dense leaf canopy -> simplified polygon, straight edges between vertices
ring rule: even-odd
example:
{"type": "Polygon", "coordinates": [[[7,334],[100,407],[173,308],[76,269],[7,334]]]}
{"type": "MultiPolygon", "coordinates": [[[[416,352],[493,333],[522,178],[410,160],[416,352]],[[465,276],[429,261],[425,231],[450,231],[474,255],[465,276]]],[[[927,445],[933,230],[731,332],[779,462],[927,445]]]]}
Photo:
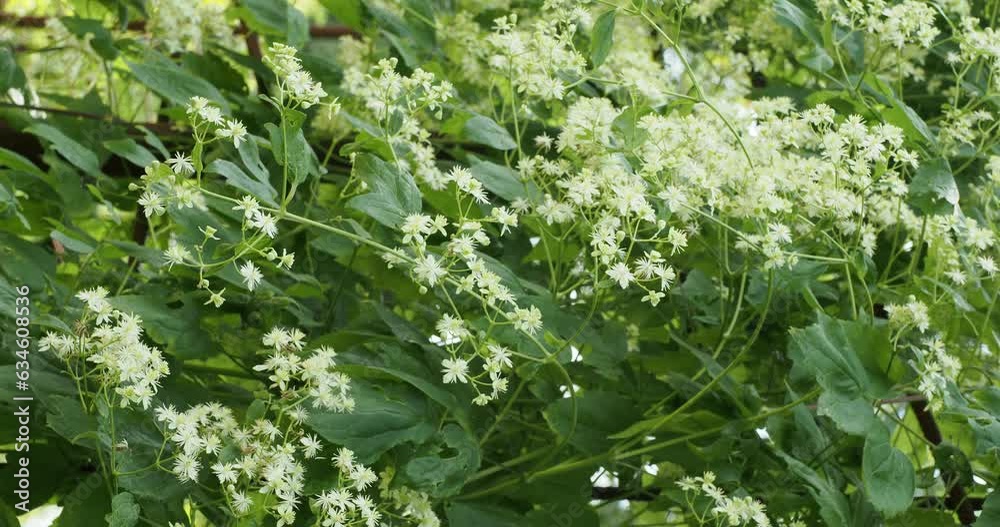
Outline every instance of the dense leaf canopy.
{"type": "Polygon", "coordinates": [[[54,526],[331,527],[859,526],[928,527],[1000,525],[1000,384],[996,381],[1000,348],[1000,37],[997,0],[70,0],[0,1],[0,252],[2,436],[0,526],[59,513],[54,526]],[[30,397],[30,440],[18,426],[19,397],[30,397]],[[12,475],[30,461],[30,495],[12,475]]]}

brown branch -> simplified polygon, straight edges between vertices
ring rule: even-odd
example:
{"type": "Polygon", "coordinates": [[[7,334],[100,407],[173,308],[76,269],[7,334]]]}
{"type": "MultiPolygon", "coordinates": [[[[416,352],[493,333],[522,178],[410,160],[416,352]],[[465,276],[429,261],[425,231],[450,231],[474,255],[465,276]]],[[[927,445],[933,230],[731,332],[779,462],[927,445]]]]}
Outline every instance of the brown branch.
{"type": "Polygon", "coordinates": [[[140,122],[138,123],[125,121],[109,115],[103,115],[58,108],[36,106],[30,105],[20,105],[12,103],[0,102],[0,108],[6,108],[27,111],[38,111],[55,114],[86,119],[104,121],[129,127],[136,128],[141,126],[160,133],[167,133],[171,131],[170,125],[166,123],[140,122]]]}
{"type": "MultiPolygon", "coordinates": [[[[944,482],[955,481],[948,490],[947,495],[944,500],[945,505],[956,512],[963,525],[970,525],[976,522],[975,505],[968,497],[966,492],[952,472],[941,469],[941,477],[944,482]]],[[[910,403],[923,434],[926,439],[936,446],[942,443],[943,437],[934,417],[926,401],[916,400],[910,403]]]]}
{"type": "MultiPolygon", "coordinates": [[[[626,488],[594,486],[591,490],[591,499],[609,501],[618,500],[641,501],[653,501],[662,493],[662,489],[658,487],[649,487],[638,489],[630,489],[626,488]]],[[[922,508],[938,508],[948,503],[948,498],[943,499],[935,496],[924,496],[915,498],[915,503],[922,508]]],[[[975,510],[981,509],[984,498],[967,498],[966,502],[975,510]]]]}
{"type": "MultiPolygon", "coordinates": [[[[926,397],[918,394],[913,394],[911,395],[906,395],[892,398],[882,399],[876,401],[877,406],[910,402],[922,401],[926,401],[926,397]]],[[[815,410],[819,406],[816,404],[811,404],[806,406],[811,410],[815,410]]]]}
{"type": "Polygon", "coordinates": [[[650,487],[642,489],[624,489],[617,487],[596,487],[592,487],[591,499],[600,500],[618,500],[641,501],[653,501],[660,495],[661,489],[657,487],[650,487]]]}
{"type": "MultiPolygon", "coordinates": [[[[315,25],[311,25],[309,29],[310,36],[314,38],[339,38],[345,36],[361,36],[358,32],[349,27],[341,25],[329,25],[323,26],[315,25]]],[[[15,27],[28,28],[44,28],[47,20],[53,17],[27,16],[20,17],[7,13],[0,13],[0,23],[12,23],[15,27]]],[[[126,27],[128,30],[139,31],[144,31],[146,26],[146,22],[141,20],[129,22],[126,27]]],[[[249,32],[247,27],[243,23],[234,30],[234,34],[244,34],[249,32]]]]}

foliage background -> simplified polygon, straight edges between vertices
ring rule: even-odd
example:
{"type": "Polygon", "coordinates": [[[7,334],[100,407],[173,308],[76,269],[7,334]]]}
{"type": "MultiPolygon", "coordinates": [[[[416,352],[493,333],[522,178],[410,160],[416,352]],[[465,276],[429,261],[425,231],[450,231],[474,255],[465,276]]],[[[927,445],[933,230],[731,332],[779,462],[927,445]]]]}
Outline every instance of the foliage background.
{"type": "MultiPolygon", "coordinates": [[[[267,394],[260,339],[273,326],[299,327],[311,344],[338,350],[338,370],[351,376],[357,410],[346,414],[315,412],[307,428],[429,497],[439,518],[450,525],[699,525],[679,479],[712,471],[727,491],[761,501],[774,519],[798,517],[806,525],[1000,526],[997,486],[1000,402],[995,376],[1000,343],[995,272],[975,259],[997,254],[948,230],[968,219],[991,234],[997,225],[996,69],[1000,55],[992,27],[1000,7],[996,1],[924,2],[939,33],[927,47],[912,39],[897,47],[860,19],[823,16],[835,2],[745,1],[543,5],[529,2],[323,0],[313,3],[255,0],[218,4],[221,23],[204,18],[195,39],[170,26],[154,27],[154,1],[1,2],[0,102],[0,296],[4,301],[4,349],[13,349],[13,288],[30,285],[35,330],[72,333],[83,310],[76,292],[103,285],[114,308],[142,316],[148,340],[164,350],[170,369],[155,399],[181,408],[213,400],[234,408],[242,421],[267,394]],[[594,143],[641,166],[647,114],[708,123],[686,142],[728,162],[712,168],[779,181],[808,165],[768,163],[751,115],[779,97],[801,111],[826,103],[841,124],[851,115],[900,129],[904,146],[920,159],[917,169],[885,154],[871,171],[894,174],[905,189],[898,201],[913,217],[876,231],[878,250],[866,253],[856,239],[842,254],[820,234],[846,228],[824,216],[778,253],[804,257],[791,263],[735,248],[740,233],[764,235],[779,216],[690,220],[661,207],[666,198],[648,191],[661,219],[679,227],[698,225],[677,257],[663,239],[677,281],[658,306],[616,286],[603,264],[588,260],[594,220],[553,227],[539,207],[556,183],[525,177],[519,161],[533,155],[563,160],[576,173],[598,156],[580,149],[546,148],[532,138],[572,128],[576,101],[602,97],[614,103],[608,140],[594,143]],[[488,226],[493,243],[478,251],[522,304],[542,312],[541,351],[514,330],[494,337],[517,352],[508,392],[482,407],[468,383],[441,383],[441,361],[455,354],[431,339],[451,297],[444,288],[418,283],[406,266],[387,267],[380,248],[400,246],[399,222],[412,212],[487,219],[490,208],[520,199],[532,204],[509,235],[488,226]],[[228,292],[221,308],[208,305],[198,268],[166,265],[163,254],[173,243],[198,246],[208,224],[223,241],[207,251],[222,256],[247,238],[230,202],[246,193],[281,201],[276,247],[296,254],[291,270],[267,265],[263,285],[248,291],[235,266],[221,266],[209,275],[228,292]],[[145,217],[135,186],[149,164],[196,147],[184,108],[192,96],[204,96],[247,125],[254,152],[219,141],[200,153],[207,199],[204,207],[171,207],[166,216],[145,217]],[[585,62],[578,69],[544,74],[566,90],[560,97],[541,96],[489,62],[492,19],[517,11],[523,26],[558,18],[584,11],[556,40],[585,62]],[[350,70],[368,69],[392,56],[405,76],[419,68],[453,84],[453,98],[410,117],[427,135],[397,142],[403,123],[378,119],[350,81],[350,70]],[[258,95],[276,93],[274,72],[261,60],[272,41],[299,47],[302,64],[343,106],[333,117],[322,106],[304,110],[301,141],[278,145],[266,125],[284,130],[284,117],[258,95]],[[912,296],[962,365],[961,375],[941,380],[933,401],[919,385],[925,375],[917,330],[891,324],[889,306],[905,306],[912,296]],[[493,201],[487,206],[419,174],[418,146],[431,146],[431,166],[469,166],[493,201]],[[984,49],[969,53],[963,19],[978,15],[984,49]],[[953,257],[971,277],[960,285],[945,279],[953,257]],[[582,258],[589,270],[576,286],[572,267],[582,258]],[[764,176],[743,163],[753,158],[764,176]]],[[[109,431],[109,412],[80,409],[75,385],[52,355],[31,354],[31,383],[34,396],[32,504],[61,503],[58,526],[127,525],[271,525],[275,519],[233,520],[208,470],[196,486],[157,470],[134,477],[106,473],[95,459],[127,438],[127,456],[148,460],[164,440],[150,408],[113,409],[121,438],[109,431]]],[[[476,298],[463,297],[456,310],[476,332],[494,328],[476,298]]],[[[1,356],[0,405],[12,401],[15,356],[1,356]]],[[[5,522],[12,523],[12,477],[0,478],[5,522]]],[[[887,5],[869,1],[866,12],[880,20],[887,5]]],[[[315,462],[308,470],[320,482],[331,469],[315,462]]],[[[3,438],[13,437],[12,419],[3,419],[3,438]]],[[[810,207],[790,197],[793,213],[810,207]]]]}

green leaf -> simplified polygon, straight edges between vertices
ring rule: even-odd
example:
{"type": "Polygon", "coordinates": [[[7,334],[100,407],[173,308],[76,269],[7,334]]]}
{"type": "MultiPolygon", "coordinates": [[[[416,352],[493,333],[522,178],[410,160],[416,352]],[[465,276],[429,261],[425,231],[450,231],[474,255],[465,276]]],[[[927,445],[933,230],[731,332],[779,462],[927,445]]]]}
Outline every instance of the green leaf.
{"type": "Polygon", "coordinates": [[[279,36],[290,46],[301,48],[308,39],[308,23],[303,13],[285,0],[244,0],[239,3],[241,7],[237,10],[250,28],[257,32],[269,35],[279,36]]]}
{"type": "Polygon", "coordinates": [[[828,527],[852,527],[850,506],[844,494],[826,479],[822,477],[807,465],[782,452],[778,452],[779,456],[786,462],[793,473],[806,482],[809,486],[809,492],[820,508],[820,515],[828,527]]]}
{"type": "Polygon", "coordinates": [[[87,445],[93,449],[93,437],[83,437],[88,433],[97,431],[97,421],[95,417],[87,414],[83,409],[80,401],[76,398],[56,395],[49,398],[46,402],[47,415],[46,420],[47,424],[51,429],[71,443],[87,445]]]}
{"type": "Polygon", "coordinates": [[[9,46],[0,46],[0,93],[6,93],[9,88],[15,88],[20,89],[24,87],[26,80],[23,70],[18,66],[13,52],[9,46]]]}
{"type": "Polygon", "coordinates": [[[524,518],[513,511],[491,503],[460,501],[449,502],[445,509],[449,527],[524,527],[524,518]]]}
{"type": "Polygon", "coordinates": [[[632,400],[611,392],[589,391],[576,398],[576,426],[573,428],[573,399],[562,398],[549,405],[543,413],[546,420],[554,431],[565,438],[571,433],[567,440],[582,451],[589,454],[597,454],[608,450],[615,443],[610,437],[626,428],[640,416],[639,410],[632,400]]]}
{"type": "Polygon", "coordinates": [[[109,301],[114,308],[126,313],[132,313],[140,316],[144,323],[144,327],[151,338],[156,341],[165,344],[168,350],[174,352],[179,358],[202,358],[213,352],[212,340],[198,322],[202,318],[201,303],[188,297],[184,298],[182,307],[174,308],[167,305],[167,291],[157,291],[141,295],[127,295],[110,298],[109,301]]]}
{"type": "MultiPolygon", "coordinates": [[[[433,374],[414,357],[406,353],[397,346],[387,345],[383,354],[384,365],[370,365],[365,367],[393,376],[413,386],[425,394],[432,400],[440,404],[451,412],[457,421],[464,426],[468,426],[469,420],[467,405],[462,403],[452,392],[442,387],[439,374],[433,374]]],[[[382,305],[374,304],[374,308],[382,312],[388,312],[382,305]]],[[[422,339],[426,342],[426,336],[422,339]]]]}
{"type": "Polygon", "coordinates": [[[517,172],[505,166],[488,161],[479,161],[470,167],[471,174],[482,183],[485,188],[494,194],[508,201],[513,201],[519,198],[527,198],[529,194],[528,189],[518,176],[517,172]]]}
{"type": "Polygon", "coordinates": [[[985,499],[981,513],[975,524],[976,527],[993,527],[1000,526],[1000,490],[994,490],[985,499]]]}
{"type": "Polygon", "coordinates": [[[105,516],[105,520],[110,527],[133,527],[138,523],[140,514],[140,508],[132,494],[124,492],[113,497],[111,507],[113,511],[105,516]]]}
{"type": "Polygon", "coordinates": [[[44,177],[45,173],[32,162],[23,156],[13,151],[4,148],[0,148],[0,166],[5,166],[11,169],[20,171],[34,175],[38,177],[44,177]]]}
{"type": "Polygon", "coordinates": [[[238,152],[241,160],[245,168],[260,182],[270,185],[270,175],[260,157],[259,149],[257,144],[256,137],[251,135],[246,140],[242,142],[238,148],[238,152]]]}
{"type": "Polygon", "coordinates": [[[357,29],[362,29],[363,8],[361,0],[319,0],[321,5],[328,9],[339,21],[352,28],[357,29]]]}
{"type": "Polygon", "coordinates": [[[127,138],[125,139],[107,140],[102,143],[104,147],[113,153],[140,167],[145,167],[153,163],[157,159],[149,150],[142,146],[132,139],[127,138]]]}
{"type": "Polygon", "coordinates": [[[358,154],[353,169],[372,192],[355,197],[348,202],[348,206],[365,213],[383,225],[394,228],[400,225],[407,216],[421,212],[421,194],[410,174],[399,170],[395,167],[370,154],[358,154]]]}
{"type": "Polygon", "coordinates": [[[37,123],[25,129],[25,131],[47,140],[52,144],[52,148],[73,165],[94,176],[99,176],[101,172],[98,158],[90,149],[64,134],[61,130],[44,123],[37,123]]]}
{"type": "Polygon", "coordinates": [[[912,503],[915,487],[915,476],[913,467],[908,457],[902,452],[892,446],[888,429],[881,422],[876,422],[869,431],[864,445],[863,454],[862,470],[865,490],[873,506],[887,517],[893,517],[908,509],[912,503]]]}
{"type": "Polygon", "coordinates": [[[886,522],[886,527],[955,527],[958,525],[955,520],[953,512],[944,510],[922,509],[910,509],[904,513],[891,519],[886,522]]]}
{"type": "Polygon", "coordinates": [[[110,61],[114,60],[119,55],[119,51],[115,48],[113,36],[104,26],[100,20],[75,17],[62,17],[60,20],[67,29],[82,40],[87,40],[90,34],[89,43],[95,52],[103,58],[110,61]]]}
{"type": "Polygon", "coordinates": [[[112,500],[107,490],[110,486],[97,471],[79,481],[66,496],[60,503],[64,508],[57,521],[58,527],[94,527],[94,523],[100,523],[101,519],[111,515],[112,500]]]}
{"type": "Polygon", "coordinates": [[[613,45],[613,37],[615,26],[616,14],[616,10],[612,9],[601,14],[594,23],[590,44],[590,54],[592,67],[596,68],[603,64],[611,50],[613,45]]]}
{"type": "Polygon", "coordinates": [[[894,97],[891,98],[892,105],[887,109],[882,112],[882,116],[888,122],[901,128],[909,139],[917,141],[925,141],[933,145],[936,144],[935,136],[926,123],[911,107],[894,97]]]}
{"type": "Polygon", "coordinates": [[[65,248],[75,252],[86,254],[92,253],[94,251],[94,247],[86,242],[71,237],[57,230],[53,230],[50,234],[51,238],[61,243],[65,248]]]}
{"type": "Polygon", "coordinates": [[[450,424],[445,426],[440,435],[447,452],[454,452],[454,455],[448,455],[439,447],[434,447],[438,452],[413,458],[403,466],[403,474],[413,486],[435,497],[446,497],[454,495],[461,490],[466,480],[479,468],[480,460],[479,446],[475,438],[457,425],[450,424]]]}
{"type": "Polygon", "coordinates": [[[490,118],[482,115],[474,115],[465,122],[463,128],[465,136],[471,141],[491,147],[500,150],[511,150],[516,148],[517,144],[506,129],[490,118]]]}
{"type": "Polygon", "coordinates": [[[228,112],[228,104],[220,92],[209,82],[199,77],[193,75],[167,58],[154,52],[149,52],[144,55],[145,62],[126,62],[136,79],[169,101],[177,105],[186,105],[193,96],[201,96],[220,106],[223,110],[228,112]]]}
{"type": "Polygon", "coordinates": [[[928,215],[950,215],[957,209],[959,198],[959,192],[948,161],[942,158],[922,162],[916,174],[909,184],[909,202],[911,206],[928,215]]]}
{"type": "Polygon", "coordinates": [[[276,206],[277,191],[268,183],[263,183],[257,180],[251,178],[245,173],[235,164],[229,161],[222,159],[217,159],[210,164],[205,168],[205,172],[222,175],[226,180],[228,184],[244,192],[260,198],[264,202],[273,206],[276,206]]]}
{"type": "Polygon", "coordinates": [[[265,126],[269,132],[273,153],[278,164],[283,167],[287,164],[287,170],[290,177],[288,183],[295,186],[307,179],[309,175],[319,171],[312,168],[319,163],[315,159],[315,155],[306,141],[302,128],[306,115],[294,110],[286,110],[280,127],[269,123],[265,126]]]}
{"type": "Polygon", "coordinates": [[[878,368],[878,361],[889,354],[890,346],[888,331],[885,327],[877,328],[864,322],[836,320],[819,313],[819,319],[815,324],[803,329],[792,329],[788,352],[797,365],[812,373],[823,390],[818,402],[820,413],[829,416],[843,430],[854,435],[864,435],[870,428],[874,420],[871,401],[886,395],[889,384],[878,368]]]}
{"type": "Polygon", "coordinates": [[[823,41],[822,34],[812,19],[800,8],[789,0],[777,0],[774,4],[774,10],[778,21],[787,27],[798,30],[798,32],[818,46],[823,46],[823,41]]]}
{"type": "Polygon", "coordinates": [[[336,444],[341,444],[353,450],[361,462],[370,463],[384,452],[397,445],[407,442],[422,443],[436,431],[436,422],[425,398],[404,385],[381,383],[377,386],[367,382],[355,380],[352,384],[356,408],[352,413],[342,414],[317,410],[311,411],[308,421],[309,426],[325,439],[336,444]]]}

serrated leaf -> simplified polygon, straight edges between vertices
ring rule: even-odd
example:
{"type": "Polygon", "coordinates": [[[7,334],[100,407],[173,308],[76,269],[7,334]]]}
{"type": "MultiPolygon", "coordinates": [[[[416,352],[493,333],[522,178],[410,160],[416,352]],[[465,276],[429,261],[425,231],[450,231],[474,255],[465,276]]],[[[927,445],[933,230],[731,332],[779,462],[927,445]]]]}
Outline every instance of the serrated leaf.
{"type": "Polygon", "coordinates": [[[419,213],[422,207],[421,194],[411,175],[370,154],[358,154],[353,169],[361,180],[367,184],[370,192],[353,198],[348,202],[348,206],[365,213],[383,225],[394,228],[400,225],[408,215],[419,213]]]}
{"type": "Polygon", "coordinates": [[[403,474],[413,486],[435,497],[445,497],[452,496],[460,490],[468,478],[479,468],[480,460],[479,446],[474,437],[458,426],[449,423],[440,433],[440,437],[448,452],[454,452],[454,456],[441,452],[430,455],[422,455],[412,459],[403,466],[403,474]]]}
{"type": "Polygon", "coordinates": [[[865,490],[873,506],[887,517],[893,517],[908,509],[912,502],[915,488],[915,478],[913,466],[905,454],[891,445],[889,431],[882,423],[876,422],[869,431],[864,445],[863,454],[862,471],[865,490]]]}
{"type": "Polygon", "coordinates": [[[315,159],[315,155],[305,138],[302,128],[306,117],[303,113],[293,110],[286,110],[279,127],[269,123],[265,126],[269,131],[273,154],[278,165],[283,167],[287,165],[288,183],[294,187],[306,180],[310,174],[315,173],[314,166],[319,163],[315,159]]]}
{"type": "Polygon", "coordinates": [[[268,172],[260,157],[259,149],[255,136],[249,136],[246,141],[243,141],[237,149],[241,160],[244,166],[257,181],[270,185],[270,177],[268,172]]]}
{"type": "Polygon", "coordinates": [[[613,45],[613,37],[617,11],[613,9],[602,13],[594,23],[590,44],[590,54],[592,66],[596,68],[603,64],[611,50],[613,45]]]}
{"type": "Polygon", "coordinates": [[[138,523],[140,514],[140,508],[132,494],[124,492],[113,497],[111,506],[112,512],[104,517],[110,527],[133,527],[138,523]]]}
{"type": "Polygon", "coordinates": [[[803,329],[792,329],[789,347],[789,354],[798,366],[810,371],[824,391],[818,401],[820,413],[829,416],[843,430],[854,435],[864,435],[874,422],[871,400],[885,396],[889,384],[877,367],[877,362],[890,346],[888,331],[863,322],[837,320],[820,313],[817,323],[803,329]]]}

